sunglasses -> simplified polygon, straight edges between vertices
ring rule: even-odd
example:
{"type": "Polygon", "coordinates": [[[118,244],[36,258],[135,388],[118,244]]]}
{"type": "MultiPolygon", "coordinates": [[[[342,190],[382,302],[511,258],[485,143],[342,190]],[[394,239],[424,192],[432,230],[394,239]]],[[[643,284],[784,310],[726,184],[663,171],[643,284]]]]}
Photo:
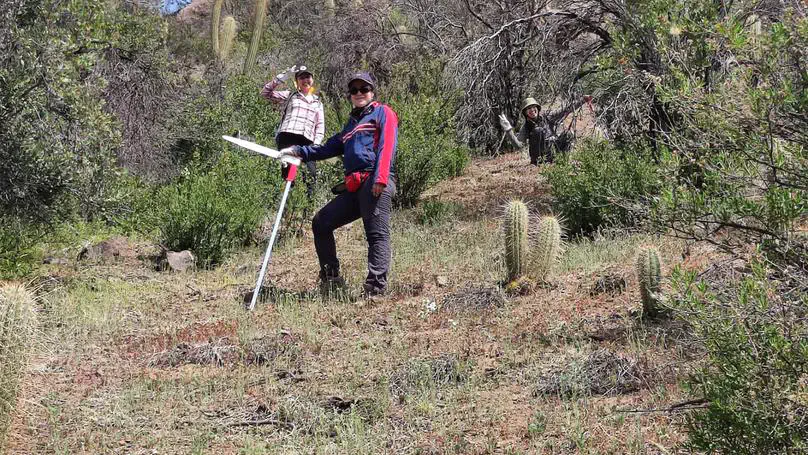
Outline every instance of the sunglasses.
{"type": "Polygon", "coordinates": [[[355,95],[361,92],[363,94],[367,94],[367,93],[372,91],[373,89],[371,86],[367,85],[358,88],[356,87],[352,87],[348,90],[351,95],[355,95]]]}

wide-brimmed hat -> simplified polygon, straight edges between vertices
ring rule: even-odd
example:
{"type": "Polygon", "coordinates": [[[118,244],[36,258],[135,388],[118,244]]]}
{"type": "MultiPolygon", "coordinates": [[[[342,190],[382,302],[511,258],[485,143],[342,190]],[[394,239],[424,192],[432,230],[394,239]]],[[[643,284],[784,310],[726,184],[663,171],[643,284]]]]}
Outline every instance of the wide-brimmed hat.
{"type": "Polygon", "coordinates": [[[353,81],[360,80],[368,84],[375,89],[375,80],[371,74],[367,72],[355,72],[348,78],[347,87],[350,88],[350,86],[353,81]]]}
{"type": "Polygon", "coordinates": [[[532,106],[536,106],[540,110],[541,108],[540,104],[533,98],[532,97],[528,97],[523,101],[522,106],[520,110],[520,112],[524,113],[526,109],[532,106]]]}

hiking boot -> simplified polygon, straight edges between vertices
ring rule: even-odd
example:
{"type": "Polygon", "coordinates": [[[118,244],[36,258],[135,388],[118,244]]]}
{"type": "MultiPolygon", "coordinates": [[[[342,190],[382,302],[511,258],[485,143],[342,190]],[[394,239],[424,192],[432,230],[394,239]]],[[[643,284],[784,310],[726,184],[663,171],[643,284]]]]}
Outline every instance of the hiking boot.
{"type": "Polygon", "coordinates": [[[378,287],[368,283],[363,284],[363,292],[364,296],[369,297],[376,297],[384,295],[386,292],[385,288],[378,287]]]}
{"type": "Polygon", "coordinates": [[[324,295],[331,295],[340,292],[346,288],[346,283],[344,279],[339,276],[334,277],[330,277],[320,280],[320,292],[324,295]]]}
{"type": "Polygon", "coordinates": [[[339,275],[339,269],[327,266],[323,266],[320,271],[319,275],[320,281],[320,292],[325,296],[329,296],[337,294],[345,290],[346,286],[346,281],[339,275]]]}

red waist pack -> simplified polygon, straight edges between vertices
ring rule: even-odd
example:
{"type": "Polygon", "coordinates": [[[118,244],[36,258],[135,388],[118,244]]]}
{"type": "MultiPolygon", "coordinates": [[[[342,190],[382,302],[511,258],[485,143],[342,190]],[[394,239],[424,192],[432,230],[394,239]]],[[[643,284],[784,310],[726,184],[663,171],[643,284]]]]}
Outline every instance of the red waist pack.
{"type": "Polygon", "coordinates": [[[352,192],[357,192],[361,187],[363,182],[367,179],[370,174],[370,171],[362,171],[358,172],[354,172],[346,175],[344,180],[347,191],[352,192]]]}

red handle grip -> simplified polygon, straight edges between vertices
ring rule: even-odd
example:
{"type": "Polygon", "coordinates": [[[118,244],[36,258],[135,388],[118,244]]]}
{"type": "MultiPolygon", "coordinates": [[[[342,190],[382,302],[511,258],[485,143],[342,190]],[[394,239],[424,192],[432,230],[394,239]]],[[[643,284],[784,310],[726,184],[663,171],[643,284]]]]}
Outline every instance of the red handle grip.
{"type": "Polygon", "coordinates": [[[288,166],[289,166],[288,172],[286,175],[285,180],[291,182],[295,180],[297,172],[298,166],[289,164],[288,166]]]}

